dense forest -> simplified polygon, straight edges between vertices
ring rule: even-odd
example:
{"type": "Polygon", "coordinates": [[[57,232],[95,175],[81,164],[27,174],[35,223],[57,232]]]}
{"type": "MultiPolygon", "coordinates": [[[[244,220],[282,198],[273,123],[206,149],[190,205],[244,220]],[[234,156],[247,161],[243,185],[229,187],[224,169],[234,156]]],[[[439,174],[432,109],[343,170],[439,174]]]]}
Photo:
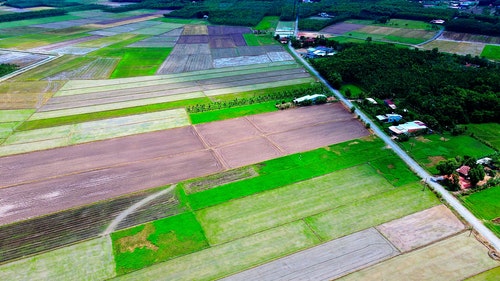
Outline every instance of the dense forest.
{"type": "Polygon", "coordinates": [[[366,96],[382,99],[392,98],[398,106],[398,112],[410,119],[420,119],[434,129],[450,128],[457,124],[491,122],[498,122],[500,118],[500,65],[477,57],[452,55],[441,53],[436,49],[429,51],[400,48],[387,44],[382,45],[370,43],[344,45],[344,49],[333,57],[318,59],[312,61],[313,66],[331,83],[337,87],[340,83],[351,83],[358,84],[367,91],[366,96]],[[408,113],[401,110],[407,109],[408,113]]]}
{"type": "Polygon", "coordinates": [[[0,64],[0,77],[1,77],[14,71],[19,68],[17,67],[19,66],[12,64],[0,64]]]}

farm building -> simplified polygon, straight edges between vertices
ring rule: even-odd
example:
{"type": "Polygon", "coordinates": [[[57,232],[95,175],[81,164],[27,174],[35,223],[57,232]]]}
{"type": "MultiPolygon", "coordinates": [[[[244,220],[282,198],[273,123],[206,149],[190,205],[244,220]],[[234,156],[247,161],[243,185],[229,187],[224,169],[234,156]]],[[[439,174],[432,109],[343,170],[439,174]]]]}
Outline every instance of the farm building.
{"type": "Polygon", "coordinates": [[[464,177],[467,178],[468,176],[468,174],[471,168],[468,166],[465,165],[455,170],[459,173],[459,175],[464,177]]]}
{"type": "Polygon", "coordinates": [[[378,104],[377,101],[372,98],[366,98],[366,99],[370,104],[377,105],[378,104]]]}
{"type": "Polygon", "coordinates": [[[334,55],[335,53],[334,49],[322,46],[317,46],[319,47],[312,47],[307,49],[307,52],[306,57],[309,58],[314,58],[328,56],[334,55]]]}
{"type": "Polygon", "coordinates": [[[293,100],[294,104],[300,104],[306,101],[310,101],[313,103],[315,103],[318,99],[319,98],[323,98],[325,101],[327,97],[325,95],[319,94],[315,94],[313,95],[308,95],[298,98],[297,98],[293,100]]]}
{"type": "Polygon", "coordinates": [[[417,132],[422,132],[428,129],[424,123],[420,121],[416,120],[415,121],[409,122],[396,126],[391,126],[388,128],[391,132],[391,133],[396,135],[407,134],[407,135],[412,134],[419,133],[417,132]]]}
{"type": "Polygon", "coordinates": [[[390,123],[400,121],[402,118],[402,116],[398,114],[386,114],[384,115],[377,115],[376,118],[380,121],[390,123]]]}
{"type": "Polygon", "coordinates": [[[390,108],[392,109],[396,109],[396,105],[394,104],[392,100],[388,99],[386,99],[385,101],[384,99],[384,104],[390,108]]]}

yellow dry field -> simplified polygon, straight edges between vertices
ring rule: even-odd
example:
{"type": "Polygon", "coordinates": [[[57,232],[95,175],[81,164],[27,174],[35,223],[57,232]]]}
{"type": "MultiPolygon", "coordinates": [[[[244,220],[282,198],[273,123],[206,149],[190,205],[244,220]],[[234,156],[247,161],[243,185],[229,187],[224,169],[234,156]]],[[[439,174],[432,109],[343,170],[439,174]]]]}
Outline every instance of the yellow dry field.
{"type": "Polygon", "coordinates": [[[208,35],[208,29],[206,25],[185,25],[183,30],[182,35],[208,35]]]}
{"type": "Polygon", "coordinates": [[[121,21],[113,23],[107,24],[91,24],[85,25],[82,27],[87,28],[94,29],[94,28],[98,29],[105,28],[109,28],[123,25],[128,24],[145,21],[157,18],[162,17],[161,15],[151,15],[149,16],[121,21]]]}
{"type": "Polygon", "coordinates": [[[456,280],[461,280],[498,266],[500,262],[494,260],[489,257],[487,248],[477,241],[474,236],[469,236],[469,231],[420,249],[399,256],[351,274],[339,279],[344,281],[351,280],[383,280],[388,281],[413,280],[417,281],[426,280],[441,280],[445,281],[456,280]]]}
{"type": "Polygon", "coordinates": [[[63,82],[59,81],[31,81],[29,82],[5,82],[0,85],[0,109],[16,109],[39,108],[62,86],[63,82]]]}
{"type": "Polygon", "coordinates": [[[431,42],[422,46],[426,50],[431,50],[437,47],[439,51],[448,53],[464,55],[470,54],[473,56],[480,56],[484,48],[485,44],[481,43],[474,42],[476,43],[464,42],[453,41],[441,40],[435,40],[431,42]]]}

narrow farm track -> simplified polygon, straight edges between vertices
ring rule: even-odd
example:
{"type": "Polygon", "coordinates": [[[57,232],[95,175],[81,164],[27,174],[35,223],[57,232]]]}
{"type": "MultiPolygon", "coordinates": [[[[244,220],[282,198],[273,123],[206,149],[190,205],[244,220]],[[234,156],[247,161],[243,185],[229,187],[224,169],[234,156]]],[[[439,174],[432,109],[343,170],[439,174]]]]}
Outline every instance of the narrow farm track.
{"type": "MultiPolygon", "coordinates": [[[[221,171],[225,165],[219,162],[212,152],[217,152],[227,163],[230,169],[282,156],[281,152],[274,149],[275,145],[282,147],[287,154],[311,149],[368,135],[368,131],[348,112],[339,104],[326,105],[275,112],[252,117],[252,122],[264,130],[265,136],[255,135],[243,128],[236,126],[229,131],[224,121],[197,125],[197,130],[210,145],[207,149],[191,127],[186,127],[113,139],[85,144],[0,158],[0,221],[1,225],[52,213],[146,189],[172,184],[185,179],[197,177],[221,171]],[[301,117],[309,115],[317,117],[314,121],[301,117]],[[269,142],[266,138],[272,139],[273,143],[269,142]]],[[[237,118],[231,122],[242,122],[243,118],[237,118]]]]}

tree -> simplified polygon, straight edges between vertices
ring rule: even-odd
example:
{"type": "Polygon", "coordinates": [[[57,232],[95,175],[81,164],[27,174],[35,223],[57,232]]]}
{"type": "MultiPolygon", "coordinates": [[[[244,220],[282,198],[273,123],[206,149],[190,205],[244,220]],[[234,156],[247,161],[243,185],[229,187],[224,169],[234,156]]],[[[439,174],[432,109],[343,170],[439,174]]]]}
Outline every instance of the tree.
{"type": "Polygon", "coordinates": [[[449,175],[453,173],[456,169],[458,166],[458,164],[455,159],[449,159],[445,161],[441,161],[436,167],[438,171],[439,171],[441,175],[449,175]]]}
{"type": "Polygon", "coordinates": [[[469,172],[469,177],[471,184],[471,185],[475,187],[479,181],[483,180],[485,176],[484,168],[482,165],[478,165],[475,167],[470,169],[469,172]]]}

